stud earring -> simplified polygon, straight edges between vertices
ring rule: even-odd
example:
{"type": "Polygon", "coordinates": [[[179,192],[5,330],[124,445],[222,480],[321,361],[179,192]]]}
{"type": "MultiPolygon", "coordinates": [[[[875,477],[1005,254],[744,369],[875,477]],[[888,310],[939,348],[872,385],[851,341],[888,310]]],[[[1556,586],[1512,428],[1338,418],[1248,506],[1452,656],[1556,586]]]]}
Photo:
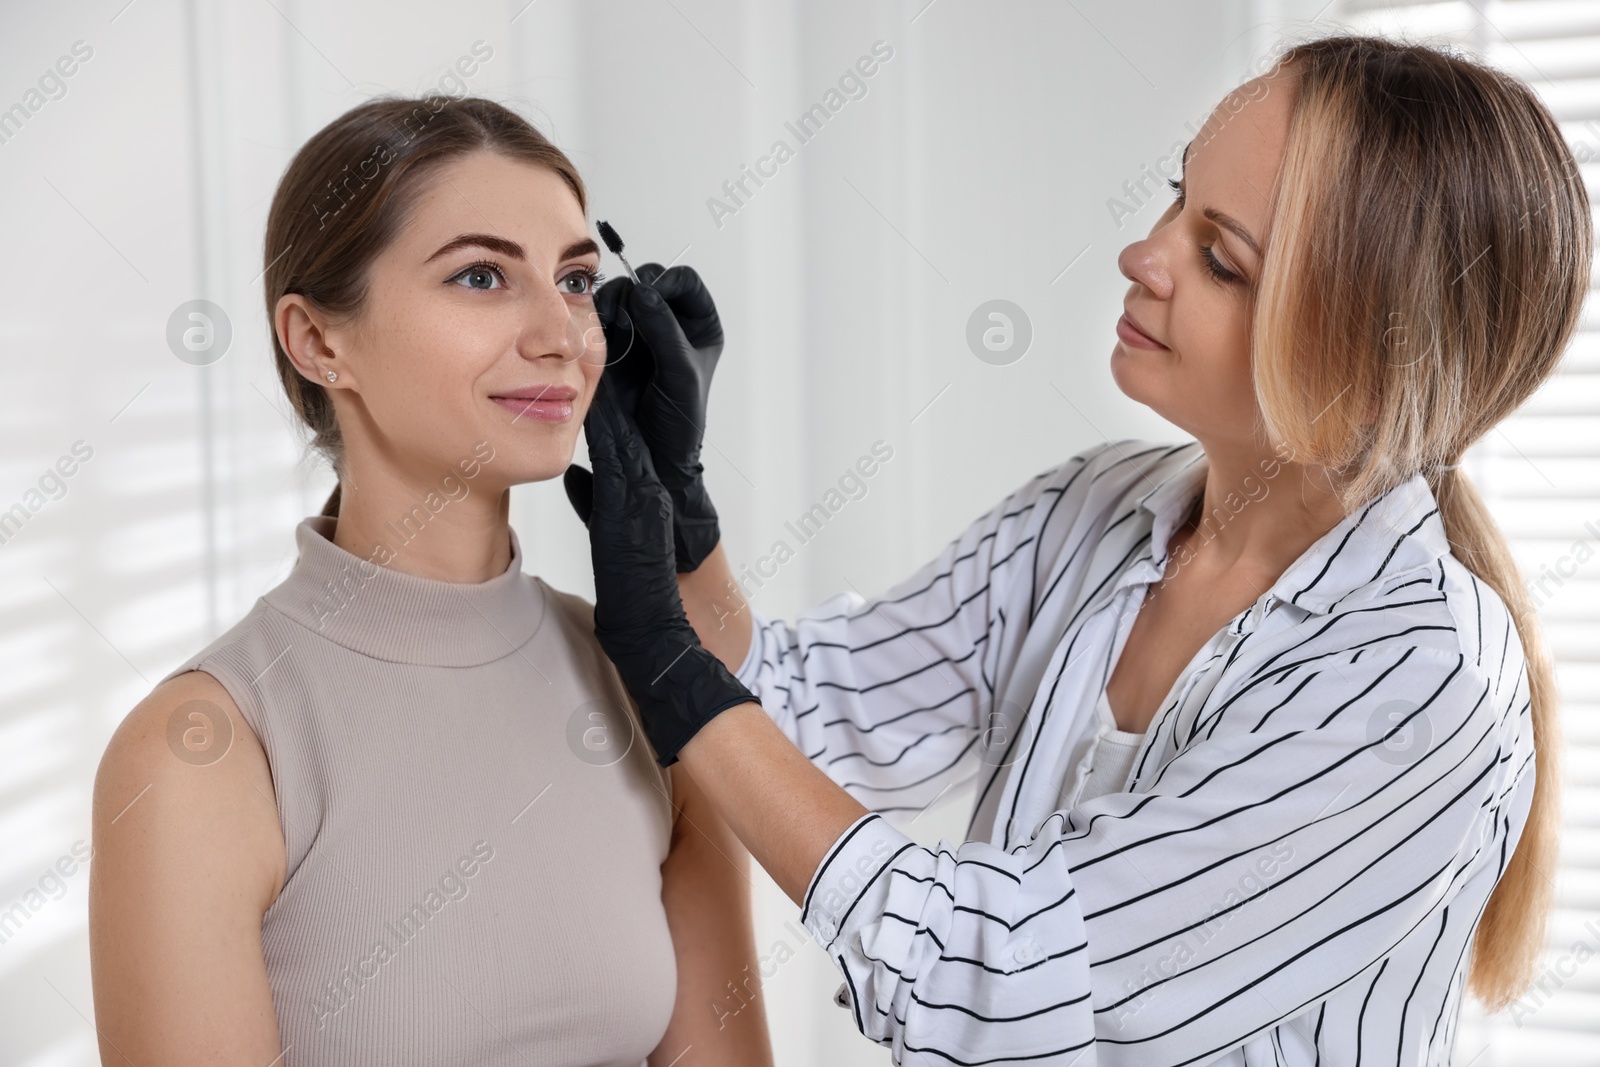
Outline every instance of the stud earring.
{"type": "Polygon", "coordinates": [[[330,382],[336,381],[338,376],[336,371],[330,370],[326,372],[326,379],[330,382]]]}

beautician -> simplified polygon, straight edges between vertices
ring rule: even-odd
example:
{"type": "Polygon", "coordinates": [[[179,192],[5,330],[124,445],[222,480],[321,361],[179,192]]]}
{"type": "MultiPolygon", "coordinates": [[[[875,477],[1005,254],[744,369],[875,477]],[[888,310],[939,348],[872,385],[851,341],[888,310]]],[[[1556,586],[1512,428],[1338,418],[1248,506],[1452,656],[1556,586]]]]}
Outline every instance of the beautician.
{"type": "Polygon", "coordinates": [[[1366,38],[1337,37],[1301,44],[1219,106],[1187,150],[1174,204],[1117,261],[1130,284],[1111,364],[1119,388],[1195,437],[1189,444],[1101,443],[1027,481],[915,574],[873,601],[842,594],[792,624],[766,617],[738,597],[700,473],[700,433],[722,333],[712,301],[692,269],[650,270],[603,286],[596,304],[614,355],[585,421],[593,471],[568,470],[567,490],[590,532],[596,584],[595,632],[637,702],[659,762],[683,762],[839,967],[854,1024],[905,1064],[1327,1064],[1448,1062],[1465,990],[1501,1009],[1525,988],[1541,939],[1555,854],[1556,738],[1551,667],[1504,541],[1460,467],[1461,452],[1524,401],[1553,370],[1577,323],[1593,256],[1589,209],[1578,169],[1551,116],[1522,82],[1458,56],[1366,38]],[[979,789],[968,841],[922,848],[883,816],[920,807],[972,773],[979,789]]]}

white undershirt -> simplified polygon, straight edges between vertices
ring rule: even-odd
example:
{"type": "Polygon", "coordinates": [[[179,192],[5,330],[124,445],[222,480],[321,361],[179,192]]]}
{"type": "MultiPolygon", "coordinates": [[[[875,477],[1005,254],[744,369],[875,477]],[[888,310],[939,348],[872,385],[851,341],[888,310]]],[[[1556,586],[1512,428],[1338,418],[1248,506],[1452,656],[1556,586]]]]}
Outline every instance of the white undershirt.
{"type": "Polygon", "coordinates": [[[1077,804],[1103,794],[1121,791],[1126,783],[1133,759],[1144,737],[1145,733],[1120,730],[1114,726],[1114,717],[1106,695],[1102,689],[1096,713],[1107,723],[1093,753],[1091,768],[1076,799],[1077,804]]]}

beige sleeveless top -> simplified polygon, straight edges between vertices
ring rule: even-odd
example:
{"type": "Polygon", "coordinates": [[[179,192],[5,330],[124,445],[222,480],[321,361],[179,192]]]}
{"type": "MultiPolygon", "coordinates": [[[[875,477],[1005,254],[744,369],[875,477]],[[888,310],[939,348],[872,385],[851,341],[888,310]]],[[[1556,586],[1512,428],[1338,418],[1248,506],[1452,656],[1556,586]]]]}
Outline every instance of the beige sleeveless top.
{"type": "Polygon", "coordinates": [[[295,530],[300,556],[288,579],[264,595],[240,622],[167,677],[195,668],[212,674],[226,687],[266,751],[287,851],[286,885],[262,920],[262,943],[287,1067],[639,1065],[665,1032],[676,995],[675,959],[661,899],[661,874],[671,832],[670,775],[656,764],[630,698],[592,635],[592,605],[524,574],[515,532],[508,571],[482,584],[429,580],[378,566],[332,544],[333,518],[311,517],[295,530]]]}

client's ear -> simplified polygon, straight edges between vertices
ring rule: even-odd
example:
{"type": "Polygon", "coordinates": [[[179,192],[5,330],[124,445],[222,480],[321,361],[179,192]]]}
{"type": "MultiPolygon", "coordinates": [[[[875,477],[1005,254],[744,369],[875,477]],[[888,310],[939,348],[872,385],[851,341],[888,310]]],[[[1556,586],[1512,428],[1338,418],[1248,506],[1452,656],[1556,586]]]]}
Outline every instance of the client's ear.
{"type": "Polygon", "coordinates": [[[568,498],[579,518],[587,527],[593,508],[593,475],[589,470],[581,466],[574,464],[568,467],[563,476],[564,487],[568,498]]]}
{"type": "Polygon", "coordinates": [[[306,378],[326,388],[347,388],[356,384],[348,361],[342,359],[333,346],[330,336],[330,325],[321,311],[299,294],[292,293],[281,296],[275,308],[273,325],[279,343],[299,373],[306,378]],[[326,376],[330,371],[335,373],[338,385],[331,385],[326,376]]]}

